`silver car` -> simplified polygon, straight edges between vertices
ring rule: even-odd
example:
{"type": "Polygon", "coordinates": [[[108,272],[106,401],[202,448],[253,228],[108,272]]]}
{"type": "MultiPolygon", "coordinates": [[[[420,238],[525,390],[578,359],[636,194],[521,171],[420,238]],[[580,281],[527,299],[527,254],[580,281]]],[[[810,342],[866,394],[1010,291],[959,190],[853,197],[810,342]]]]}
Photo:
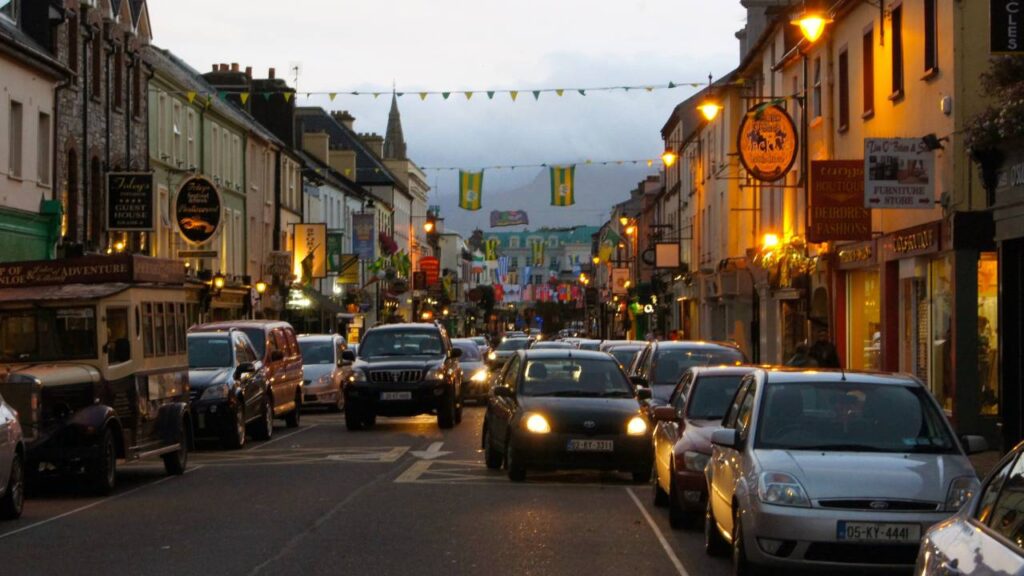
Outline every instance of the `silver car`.
{"type": "Polygon", "coordinates": [[[989,575],[1024,574],[1024,458],[1020,458],[1024,447],[1022,442],[995,467],[976,496],[953,517],[932,527],[922,541],[914,574],[920,576],[989,575]]]}
{"type": "Polygon", "coordinates": [[[302,354],[304,379],[303,392],[303,407],[325,407],[332,412],[340,412],[344,407],[343,387],[348,380],[351,370],[351,362],[343,359],[343,353],[346,349],[346,342],[340,335],[300,335],[297,339],[302,354]]]}
{"type": "Polygon", "coordinates": [[[21,427],[15,410],[0,397],[0,519],[15,519],[21,516],[24,501],[25,451],[21,427]]]}
{"type": "MultiPolygon", "coordinates": [[[[955,513],[979,487],[976,474],[935,400],[917,380],[909,376],[826,371],[758,370],[744,378],[723,421],[723,428],[712,434],[713,453],[705,471],[709,494],[705,526],[706,549],[710,555],[731,551],[737,574],[757,573],[761,567],[812,568],[819,572],[849,569],[858,571],[904,569],[913,567],[921,537],[929,527],[955,513]]],[[[985,440],[969,437],[968,446],[981,449],[985,440]]]]}

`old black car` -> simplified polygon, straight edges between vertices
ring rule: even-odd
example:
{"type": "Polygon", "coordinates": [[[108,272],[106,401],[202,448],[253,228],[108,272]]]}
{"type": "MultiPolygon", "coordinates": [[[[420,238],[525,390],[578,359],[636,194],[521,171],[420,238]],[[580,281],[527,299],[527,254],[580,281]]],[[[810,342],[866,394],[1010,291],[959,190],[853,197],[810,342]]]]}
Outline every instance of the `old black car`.
{"type": "Polygon", "coordinates": [[[652,468],[650,426],[638,400],[649,397],[647,389],[635,390],[613,357],[603,352],[572,350],[529,350],[516,352],[499,376],[484,419],[482,440],[487,468],[498,469],[504,464],[511,481],[523,481],[528,469],[593,469],[631,472],[635,482],[648,482],[652,468]]]}

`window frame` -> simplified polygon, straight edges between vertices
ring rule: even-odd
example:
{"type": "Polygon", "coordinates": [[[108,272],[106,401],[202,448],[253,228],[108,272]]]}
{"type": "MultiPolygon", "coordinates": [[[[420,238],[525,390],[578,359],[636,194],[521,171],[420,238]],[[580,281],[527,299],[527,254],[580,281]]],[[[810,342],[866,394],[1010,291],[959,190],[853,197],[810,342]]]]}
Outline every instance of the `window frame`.
{"type": "Polygon", "coordinates": [[[923,54],[924,58],[924,75],[923,79],[927,80],[937,75],[939,71],[938,17],[937,0],[924,0],[923,14],[924,20],[923,54]]]}
{"type": "Polygon", "coordinates": [[[16,180],[22,180],[24,176],[24,119],[25,107],[23,102],[10,98],[8,102],[8,128],[9,132],[8,139],[8,166],[7,177],[16,180]]]}
{"type": "Polygon", "coordinates": [[[892,7],[890,15],[891,29],[890,39],[891,45],[891,56],[892,88],[889,99],[895,103],[902,99],[905,93],[905,50],[903,32],[903,25],[904,13],[902,3],[892,7]]]}
{"type": "Polygon", "coordinates": [[[1000,463],[1001,465],[996,467],[996,472],[990,474],[979,490],[978,496],[974,498],[970,512],[967,516],[969,523],[979,528],[989,537],[997,541],[1018,555],[1024,557],[1024,549],[1005,537],[1001,532],[989,525],[988,521],[981,521],[978,517],[979,510],[984,492],[989,488],[1000,472],[1007,471],[1007,476],[999,487],[993,506],[993,511],[1003,497],[1003,492],[1006,486],[1005,482],[1014,469],[1021,462],[1021,454],[1017,453],[1000,463]]]}
{"type": "Polygon", "coordinates": [[[840,133],[848,130],[850,125],[850,93],[849,70],[849,52],[847,47],[843,47],[840,51],[837,58],[837,73],[838,77],[837,86],[838,93],[837,104],[838,125],[837,129],[840,133]]]}
{"type": "Polygon", "coordinates": [[[875,68],[874,43],[875,31],[873,25],[866,29],[862,38],[862,76],[861,80],[862,88],[862,118],[866,120],[872,118],[875,113],[875,93],[874,78],[875,68]]]}

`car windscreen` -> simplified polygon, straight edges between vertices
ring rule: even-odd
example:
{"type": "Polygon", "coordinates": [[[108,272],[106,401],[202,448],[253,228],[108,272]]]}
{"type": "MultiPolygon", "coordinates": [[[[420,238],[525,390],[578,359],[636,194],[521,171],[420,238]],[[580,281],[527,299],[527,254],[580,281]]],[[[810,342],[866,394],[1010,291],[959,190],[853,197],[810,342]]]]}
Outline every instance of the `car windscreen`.
{"type": "Polygon", "coordinates": [[[527,361],[519,389],[521,395],[528,396],[595,397],[613,397],[630,398],[634,396],[633,389],[616,363],[611,359],[550,358],[552,359],[531,359],[527,361]]]}
{"type": "Polygon", "coordinates": [[[530,340],[523,338],[521,339],[508,339],[500,343],[496,350],[501,351],[511,351],[527,349],[530,344],[530,340]]]}
{"type": "Polygon", "coordinates": [[[579,349],[584,350],[595,351],[599,350],[600,346],[600,341],[581,341],[579,344],[579,349]]]}
{"type": "Polygon", "coordinates": [[[459,359],[460,362],[477,362],[481,361],[480,349],[476,343],[467,341],[461,341],[457,342],[452,342],[453,346],[463,351],[459,359]]]}
{"type": "Polygon", "coordinates": [[[333,341],[315,340],[306,340],[300,339],[298,343],[301,351],[304,365],[326,365],[335,364],[334,351],[335,350],[333,341]]]}
{"type": "Polygon", "coordinates": [[[642,349],[638,348],[614,348],[608,352],[623,366],[628,366],[632,363],[634,356],[642,349]]]}
{"type": "Polygon", "coordinates": [[[690,394],[686,417],[697,420],[721,420],[727,411],[744,375],[738,374],[737,375],[707,376],[698,377],[690,394]]]}
{"type": "Polygon", "coordinates": [[[97,345],[95,309],[91,307],[74,307],[70,308],[38,308],[5,312],[0,312],[0,362],[14,363],[18,362],[52,360],[92,359],[97,357],[97,345]]]}
{"type": "Polygon", "coordinates": [[[560,342],[539,342],[532,345],[531,349],[573,349],[574,347],[568,343],[560,342]]]}
{"type": "Polygon", "coordinates": [[[663,347],[658,349],[655,358],[655,371],[651,383],[655,386],[674,386],[686,370],[692,367],[741,364],[746,361],[742,352],[731,348],[709,349],[692,349],[672,347],[663,347]]]}
{"type": "Polygon", "coordinates": [[[266,338],[266,334],[262,328],[241,328],[242,332],[246,334],[252,343],[257,358],[262,360],[265,354],[266,338]]]}
{"type": "Polygon", "coordinates": [[[849,451],[903,453],[953,453],[956,445],[941,415],[922,387],[841,382],[770,383],[764,392],[758,426],[756,448],[825,451],[849,451]]]}
{"type": "Polygon", "coordinates": [[[417,330],[390,330],[375,330],[367,333],[359,348],[359,358],[415,356],[425,356],[436,357],[442,355],[443,347],[439,333],[435,331],[417,330]]]}
{"type": "Polygon", "coordinates": [[[227,335],[220,337],[188,336],[188,360],[190,369],[218,368],[229,367],[233,365],[233,347],[230,339],[227,335]]]}

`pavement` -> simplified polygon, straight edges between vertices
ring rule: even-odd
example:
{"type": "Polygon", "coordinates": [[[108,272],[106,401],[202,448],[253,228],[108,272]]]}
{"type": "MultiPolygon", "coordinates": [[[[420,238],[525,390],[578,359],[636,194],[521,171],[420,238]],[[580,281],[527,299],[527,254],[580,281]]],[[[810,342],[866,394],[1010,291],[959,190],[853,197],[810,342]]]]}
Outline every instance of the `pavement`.
{"type": "Polygon", "coordinates": [[[627,475],[596,473],[557,473],[531,476],[525,484],[512,484],[503,473],[486,470],[480,448],[482,408],[468,408],[461,426],[441,432],[433,418],[380,419],[371,431],[347,432],[341,415],[309,414],[298,429],[276,428],[270,442],[250,442],[239,452],[205,448],[191,455],[188,472],[182,477],[165,477],[160,460],[121,466],[116,493],[103,499],[90,496],[71,481],[52,481],[33,487],[21,520],[0,523],[0,562],[4,574],[260,575],[265,574],[428,575],[513,575],[604,574],[707,576],[730,573],[730,561],[705,556],[701,530],[672,531],[664,510],[653,508],[650,487],[632,484],[627,475]]]}

